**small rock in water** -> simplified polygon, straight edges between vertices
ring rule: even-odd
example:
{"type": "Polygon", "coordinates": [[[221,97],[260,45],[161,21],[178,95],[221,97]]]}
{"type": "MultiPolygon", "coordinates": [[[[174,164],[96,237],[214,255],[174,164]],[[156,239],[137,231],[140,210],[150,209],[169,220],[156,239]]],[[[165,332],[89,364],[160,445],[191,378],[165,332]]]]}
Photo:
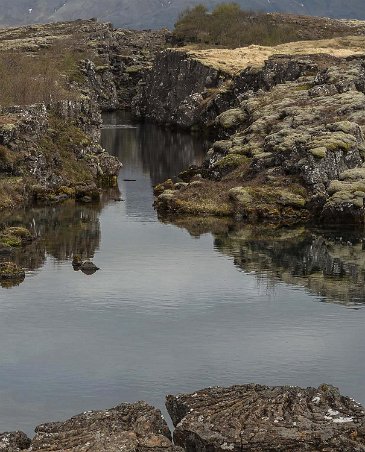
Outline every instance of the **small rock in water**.
{"type": "Polygon", "coordinates": [[[72,265],[75,271],[79,271],[80,270],[84,273],[88,275],[91,275],[100,269],[92,262],[93,261],[87,260],[83,261],[80,255],[73,255],[72,265]]]}
{"type": "Polygon", "coordinates": [[[88,275],[91,275],[100,269],[92,262],[90,261],[85,261],[81,264],[80,268],[82,272],[88,275]]]}

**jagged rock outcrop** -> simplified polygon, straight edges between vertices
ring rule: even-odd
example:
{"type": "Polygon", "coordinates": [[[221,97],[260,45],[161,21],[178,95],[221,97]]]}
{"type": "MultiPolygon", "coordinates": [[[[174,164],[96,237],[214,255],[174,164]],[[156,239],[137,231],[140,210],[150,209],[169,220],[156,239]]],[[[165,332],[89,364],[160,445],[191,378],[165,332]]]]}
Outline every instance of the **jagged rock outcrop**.
{"type": "Polygon", "coordinates": [[[129,452],[145,452],[149,451],[164,452],[181,452],[180,448],[173,445],[171,441],[171,434],[168,427],[159,410],[156,409],[144,402],[139,402],[132,404],[122,404],[109,410],[85,412],[66,421],[44,424],[37,427],[35,436],[32,441],[22,432],[0,434],[0,452],[17,452],[21,450],[44,452],[78,451],[83,452],[89,451],[96,452],[114,452],[122,450],[129,452]]]}
{"type": "Polygon", "coordinates": [[[31,441],[25,433],[17,431],[18,432],[8,432],[0,434],[0,452],[18,452],[27,449],[30,445],[31,441]]]}
{"type": "Polygon", "coordinates": [[[289,386],[275,387],[250,384],[225,388],[216,387],[202,390],[192,394],[170,395],[166,397],[166,405],[175,427],[174,436],[175,446],[171,441],[171,433],[160,411],[144,402],[124,403],[108,410],[84,412],[65,421],[44,424],[37,427],[32,441],[22,432],[0,434],[0,451],[5,452],[17,452],[21,450],[44,452],[78,451],[111,452],[122,450],[129,452],[141,452],[154,451],[161,452],[222,451],[226,450],[237,451],[247,450],[259,452],[279,451],[297,452],[305,450],[312,451],[365,451],[365,417],[364,408],[352,399],[341,395],[334,386],[322,385],[317,389],[289,386]]]}
{"type": "Polygon", "coordinates": [[[73,99],[76,92],[87,96],[99,104],[101,110],[113,110],[119,108],[129,107],[137,85],[143,76],[146,69],[151,66],[156,53],[165,47],[171,33],[167,30],[139,31],[116,29],[109,23],[97,22],[93,20],[78,20],[69,22],[61,22],[50,24],[25,26],[17,28],[8,28],[0,29],[0,52],[14,52],[21,55],[31,52],[34,57],[45,57],[49,60],[56,57],[58,64],[69,80],[67,89],[72,93],[64,97],[73,99]]]}
{"type": "Polygon", "coordinates": [[[323,385],[317,389],[311,388],[304,389],[290,386],[270,387],[252,384],[227,388],[210,388],[191,394],[186,394],[167,397],[166,405],[175,426],[174,442],[189,452],[211,451],[211,452],[227,450],[240,452],[246,450],[258,452],[271,451],[293,452],[306,451],[365,451],[365,419],[364,408],[350,398],[341,396],[337,389],[331,386],[323,385]]]}
{"type": "Polygon", "coordinates": [[[114,157],[106,153],[99,144],[101,118],[98,106],[91,100],[85,99],[78,101],[61,101],[48,106],[41,104],[25,107],[10,107],[1,109],[0,142],[2,168],[0,208],[11,207],[28,202],[34,198],[53,202],[71,197],[83,197],[86,193],[93,197],[99,196],[96,184],[98,179],[111,179],[117,175],[121,163],[114,157]]]}
{"type": "Polygon", "coordinates": [[[169,49],[157,55],[153,67],[146,75],[143,81],[139,86],[138,94],[133,100],[132,108],[136,118],[152,120],[161,124],[177,125],[181,127],[188,128],[208,122],[209,118],[214,119],[220,111],[227,110],[234,98],[230,93],[226,94],[225,84],[231,79],[228,73],[218,70],[192,58],[185,51],[169,49]],[[218,89],[222,92],[217,95],[218,89]]]}
{"type": "Polygon", "coordinates": [[[203,166],[179,176],[190,185],[170,187],[158,196],[156,205],[159,210],[183,214],[206,214],[222,216],[226,215],[252,222],[261,221],[291,223],[309,221],[314,219],[329,223],[361,223],[365,222],[364,207],[365,191],[364,166],[365,160],[364,147],[365,93],[364,85],[365,57],[360,55],[341,57],[315,53],[311,55],[271,56],[261,69],[246,68],[236,77],[229,89],[233,95],[232,108],[222,111],[215,109],[217,114],[214,120],[215,133],[220,139],[214,143],[203,166]]]}
{"type": "Polygon", "coordinates": [[[36,427],[36,435],[31,442],[31,450],[42,452],[71,450],[101,452],[109,452],[118,450],[147,452],[154,451],[178,452],[179,448],[173,446],[170,440],[171,435],[167,425],[162,416],[160,411],[143,402],[132,404],[122,404],[109,410],[83,413],[64,422],[50,423],[36,427]]]}

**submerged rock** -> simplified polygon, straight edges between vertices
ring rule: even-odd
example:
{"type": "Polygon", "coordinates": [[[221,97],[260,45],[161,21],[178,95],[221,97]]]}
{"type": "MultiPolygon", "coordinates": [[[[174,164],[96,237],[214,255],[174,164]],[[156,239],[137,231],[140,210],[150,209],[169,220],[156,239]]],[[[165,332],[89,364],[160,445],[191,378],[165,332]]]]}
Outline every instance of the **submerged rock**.
{"type": "Polygon", "coordinates": [[[82,272],[88,275],[94,274],[95,272],[99,270],[99,269],[93,262],[89,261],[85,261],[81,264],[80,268],[82,272]]]}
{"type": "Polygon", "coordinates": [[[31,441],[25,433],[18,431],[16,432],[8,432],[0,434],[0,452],[18,452],[27,449],[30,445],[31,441]]]}
{"type": "Polygon", "coordinates": [[[174,438],[175,444],[182,447],[187,451],[207,451],[211,452],[227,450],[238,452],[245,450],[254,451],[342,451],[365,451],[365,419],[364,408],[350,398],[341,396],[338,390],[331,386],[323,385],[316,389],[285,386],[281,387],[272,387],[250,384],[225,388],[212,388],[199,391],[195,393],[167,397],[166,405],[175,426],[174,438]]]}
{"type": "Polygon", "coordinates": [[[33,440],[31,450],[40,452],[73,451],[84,452],[88,451],[97,452],[136,451],[140,452],[167,451],[177,451],[181,449],[172,445],[170,431],[160,411],[142,401],[132,404],[122,404],[114,408],[103,411],[92,411],[81,414],[63,422],[50,423],[41,425],[36,428],[36,435],[33,440]]]}

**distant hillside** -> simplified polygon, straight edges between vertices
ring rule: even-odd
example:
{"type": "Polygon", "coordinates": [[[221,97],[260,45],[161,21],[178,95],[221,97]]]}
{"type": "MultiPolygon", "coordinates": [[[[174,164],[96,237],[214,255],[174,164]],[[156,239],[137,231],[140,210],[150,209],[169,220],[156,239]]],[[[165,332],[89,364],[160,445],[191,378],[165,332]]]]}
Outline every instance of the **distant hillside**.
{"type": "MultiPolygon", "coordinates": [[[[102,0],[1,0],[0,19],[0,25],[11,25],[95,17],[103,21],[111,21],[116,27],[141,28],[151,28],[172,27],[181,11],[202,2],[210,8],[215,6],[220,0],[102,0]]],[[[322,16],[337,18],[344,18],[365,19],[365,0],[236,0],[241,7],[247,9],[271,12],[288,12],[299,14],[322,16]]]]}

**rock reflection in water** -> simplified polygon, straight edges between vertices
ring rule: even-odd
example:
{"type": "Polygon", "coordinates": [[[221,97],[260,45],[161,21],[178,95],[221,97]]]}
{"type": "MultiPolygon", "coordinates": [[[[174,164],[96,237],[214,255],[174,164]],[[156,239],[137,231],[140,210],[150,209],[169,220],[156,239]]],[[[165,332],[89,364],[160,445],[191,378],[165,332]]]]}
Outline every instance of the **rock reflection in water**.
{"type": "MultiPolygon", "coordinates": [[[[59,261],[71,260],[74,253],[85,259],[92,259],[99,246],[101,235],[99,219],[99,214],[106,204],[112,202],[120,196],[120,191],[116,188],[107,191],[103,194],[100,202],[93,204],[81,204],[71,200],[59,205],[38,207],[15,211],[8,214],[4,213],[0,216],[0,224],[5,227],[16,226],[23,226],[29,229],[36,238],[32,243],[24,247],[13,248],[9,254],[0,256],[0,262],[10,261],[29,271],[39,270],[45,263],[48,255],[59,261]]],[[[25,279],[2,282],[1,287],[9,288],[20,284],[25,279]]]]}
{"type": "Polygon", "coordinates": [[[297,285],[306,288],[310,293],[320,296],[322,301],[337,302],[348,305],[365,304],[365,249],[364,232],[360,230],[344,231],[309,229],[302,227],[291,229],[278,229],[266,226],[234,225],[228,220],[202,219],[180,219],[174,221],[175,225],[186,228],[194,237],[205,233],[212,232],[215,238],[214,245],[218,251],[234,259],[234,264],[244,271],[256,274],[259,281],[274,289],[278,282],[297,285]]]}
{"type": "Polygon", "coordinates": [[[102,144],[109,152],[113,152],[121,161],[137,167],[142,167],[145,173],[149,173],[152,184],[156,185],[169,178],[176,176],[183,170],[192,165],[201,165],[205,157],[208,145],[205,139],[189,133],[184,133],[171,130],[167,133],[164,129],[152,124],[133,125],[129,112],[120,112],[105,116],[105,130],[102,134],[102,144]]]}

